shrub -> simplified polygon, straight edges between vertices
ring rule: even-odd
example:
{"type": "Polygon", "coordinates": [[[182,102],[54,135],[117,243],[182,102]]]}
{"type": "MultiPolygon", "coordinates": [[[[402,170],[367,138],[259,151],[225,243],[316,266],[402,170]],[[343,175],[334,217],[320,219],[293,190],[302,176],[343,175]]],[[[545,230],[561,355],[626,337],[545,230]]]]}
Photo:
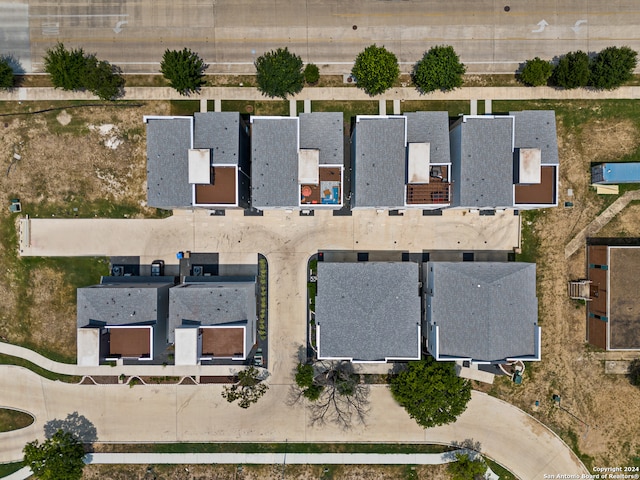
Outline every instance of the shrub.
{"type": "Polygon", "coordinates": [[[397,57],[383,47],[378,47],[374,44],[368,47],[357,56],[351,72],[352,76],[356,79],[357,87],[363,89],[367,94],[372,96],[380,94],[392,87],[398,78],[400,73],[397,57]]]}
{"type": "Polygon", "coordinates": [[[548,61],[543,60],[538,57],[534,58],[526,61],[524,66],[518,78],[523,84],[530,86],[542,86],[547,85],[548,81],[553,73],[553,65],[548,61]]]}
{"type": "Polygon", "coordinates": [[[629,377],[632,384],[640,387],[640,358],[637,358],[630,363],[629,368],[629,377]]]}
{"type": "Polygon", "coordinates": [[[257,89],[267,96],[286,99],[288,95],[293,95],[298,93],[303,89],[305,78],[302,71],[303,63],[299,56],[289,52],[288,48],[279,48],[264,54],[256,59],[255,64],[257,75],[257,89]]]}
{"type": "Polygon", "coordinates": [[[0,57],[0,89],[10,89],[14,87],[15,78],[13,70],[8,60],[4,57],[0,57]]]}
{"type": "Polygon", "coordinates": [[[304,72],[304,76],[306,84],[316,84],[319,80],[320,76],[319,69],[315,64],[310,63],[305,66],[304,72]]]}
{"type": "Polygon", "coordinates": [[[591,64],[591,73],[590,80],[593,87],[600,89],[615,89],[633,78],[633,72],[637,64],[637,52],[628,47],[614,47],[607,47],[596,55],[591,64]]]}
{"type": "Polygon", "coordinates": [[[161,73],[169,82],[171,87],[183,95],[187,96],[194,92],[199,91],[200,87],[205,84],[204,77],[204,72],[207,66],[197,53],[191,51],[190,49],[185,48],[181,51],[173,50],[165,50],[160,66],[161,73]]]}
{"type": "Polygon", "coordinates": [[[553,84],[569,89],[580,87],[584,87],[589,84],[590,74],[589,56],[585,52],[579,51],[570,52],[561,57],[553,72],[551,79],[553,84]]]}
{"type": "Polygon", "coordinates": [[[466,68],[460,61],[452,46],[435,46],[425,53],[422,59],[414,65],[412,77],[414,83],[420,92],[425,93],[431,92],[436,90],[449,91],[462,86],[463,82],[463,78],[466,68]]]}

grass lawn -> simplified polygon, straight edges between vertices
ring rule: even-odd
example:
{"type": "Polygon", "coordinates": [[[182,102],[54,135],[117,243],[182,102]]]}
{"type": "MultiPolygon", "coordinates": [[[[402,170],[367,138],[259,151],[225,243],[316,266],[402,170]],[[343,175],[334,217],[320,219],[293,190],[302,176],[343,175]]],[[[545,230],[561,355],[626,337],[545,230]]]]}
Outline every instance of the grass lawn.
{"type": "Polygon", "coordinates": [[[48,371],[24,359],[4,354],[0,354],[0,364],[5,365],[14,365],[26,368],[43,377],[53,381],[58,380],[67,383],[79,383],[82,377],[69,375],[60,374],[48,371]]]}
{"type": "Polygon", "coordinates": [[[2,478],[16,472],[22,468],[23,466],[22,462],[13,462],[15,463],[1,464],[0,465],[0,478],[2,478]]]}
{"type": "Polygon", "coordinates": [[[242,114],[247,114],[261,116],[267,116],[271,115],[280,116],[289,116],[289,100],[265,100],[255,101],[233,100],[223,100],[221,103],[222,111],[240,112],[242,114]]]}
{"type": "Polygon", "coordinates": [[[32,416],[26,413],[10,409],[0,408],[0,432],[6,432],[23,428],[33,423],[34,420],[32,416]]]}

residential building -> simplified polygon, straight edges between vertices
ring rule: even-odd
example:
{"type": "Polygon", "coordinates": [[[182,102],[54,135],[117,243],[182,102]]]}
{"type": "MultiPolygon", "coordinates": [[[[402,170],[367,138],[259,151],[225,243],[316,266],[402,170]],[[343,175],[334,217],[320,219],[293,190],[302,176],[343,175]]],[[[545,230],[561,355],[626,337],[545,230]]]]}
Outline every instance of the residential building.
{"type": "Polygon", "coordinates": [[[423,285],[425,312],[425,321],[423,330],[429,352],[437,361],[467,361],[475,363],[504,363],[515,360],[536,361],[541,360],[541,330],[538,324],[538,303],[536,295],[536,264],[513,262],[428,262],[423,265],[423,285]]]}
{"type": "Polygon", "coordinates": [[[175,345],[175,365],[197,365],[204,361],[217,360],[245,361],[256,341],[256,277],[227,277],[211,276],[209,277],[186,277],[184,283],[169,290],[169,342],[175,345]]]}
{"type": "Polygon", "coordinates": [[[398,360],[417,360],[421,358],[421,306],[419,290],[419,268],[416,262],[361,262],[355,263],[317,262],[317,293],[315,301],[315,316],[317,355],[320,360],[347,360],[360,363],[380,363],[398,360]]]}
{"type": "Polygon", "coordinates": [[[125,360],[152,361],[167,348],[167,325],[169,290],[173,285],[173,277],[102,277],[100,284],[77,289],[77,360],[79,365],[98,365],[104,361],[125,360]]]}
{"type": "Polygon", "coordinates": [[[559,163],[556,130],[555,111],[522,111],[512,112],[507,115],[462,116],[451,128],[450,136],[453,190],[452,207],[471,209],[531,209],[558,206],[558,195],[559,163]]]}
{"type": "Polygon", "coordinates": [[[351,202],[353,209],[372,208],[386,210],[402,210],[408,208],[435,209],[444,208],[450,206],[452,193],[449,135],[449,121],[447,112],[416,112],[402,115],[382,116],[357,116],[352,134],[352,183],[354,187],[351,202]]]}
{"type": "Polygon", "coordinates": [[[338,112],[301,113],[299,117],[266,117],[254,116],[250,118],[252,143],[251,203],[253,207],[260,210],[271,209],[307,210],[319,208],[340,209],[343,205],[344,145],[343,114],[338,112]]]}
{"type": "Polygon", "coordinates": [[[587,250],[587,270],[588,294],[585,298],[587,307],[586,334],[587,343],[606,350],[640,350],[640,304],[638,300],[636,279],[640,277],[640,240],[619,238],[613,239],[604,238],[598,239],[588,239],[587,250]]]}
{"type": "Polygon", "coordinates": [[[200,112],[190,116],[144,116],[147,132],[147,200],[149,206],[166,209],[199,207],[213,209],[244,207],[249,206],[250,182],[249,141],[248,129],[238,112],[200,112]]]}

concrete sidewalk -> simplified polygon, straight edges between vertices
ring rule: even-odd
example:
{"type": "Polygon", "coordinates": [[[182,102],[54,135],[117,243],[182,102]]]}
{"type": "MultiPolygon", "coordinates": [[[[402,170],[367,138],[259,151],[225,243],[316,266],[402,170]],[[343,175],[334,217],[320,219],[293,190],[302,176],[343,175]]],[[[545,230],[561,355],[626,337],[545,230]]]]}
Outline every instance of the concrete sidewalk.
{"type": "MultiPolygon", "coordinates": [[[[454,462],[457,454],[466,454],[473,458],[479,455],[475,451],[463,449],[453,451],[440,454],[378,454],[344,453],[307,454],[295,453],[176,453],[172,454],[136,453],[92,453],[85,456],[85,464],[119,464],[158,465],[162,464],[177,465],[213,464],[228,465],[334,465],[438,465],[454,462]]],[[[32,473],[29,467],[24,467],[15,473],[3,478],[3,480],[26,480],[32,473]]],[[[489,468],[487,478],[494,479],[499,479],[489,468]]]]}
{"type": "MultiPolygon", "coordinates": [[[[415,87],[402,87],[392,88],[380,95],[371,97],[358,87],[307,87],[289,99],[318,101],[327,100],[374,100],[378,99],[395,100],[486,100],[529,100],[542,99],[565,100],[640,99],[640,86],[624,86],[614,90],[597,90],[586,88],[580,88],[568,90],[550,87],[464,87],[448,92],[438,91],[423,95],[415,87]]],[[[197,100],[202,99],[217,100],[271,100],[253,87],[203,87],[199,93],[186,97],[169,87],[127,87],[123,100],[197,100]]],[[[4,101],[87,100],[101,102],[98,98],[87,92],[71,92],[49,87],[29,87],[0,92],[0,101],[4,101]]]]}

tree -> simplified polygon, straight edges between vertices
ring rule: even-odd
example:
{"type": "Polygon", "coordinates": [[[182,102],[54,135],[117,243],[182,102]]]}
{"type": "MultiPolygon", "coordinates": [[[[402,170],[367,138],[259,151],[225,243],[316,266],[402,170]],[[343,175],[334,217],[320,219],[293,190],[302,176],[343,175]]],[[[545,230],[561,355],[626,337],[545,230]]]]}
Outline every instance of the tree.
{"type": "Polygon", "coordinates": [[[446,46],[442,45],[433,47],[424,54],[423,58],[414,65],[412,77],[415,85],[421,93],[428,93],[436,90],[449,91],[462,86],[463,82],[463,76],[466,71],[466,67],[460,61],[458,56],[452,46],[446,46]]]}
{"type": "Polygon", "coordinates": [[[553,65],[548,61],[543,60],[538,57],[534,58],[526,61],[524,66],[519,76],[519,80],[526,85],[533,86],[545,86],[553,73],[553,65]]]}
{"type": "Polygon", "coordinates": [[[304,76],[306,84],[314,84],[318,82],[320,77],[319,68],[315,64],[309,63],[304,69],[304,76]]]}
{"type": "Polygon", "coordinates": [[[296,403],[302,396],[310,401],[309,406],[311,424],[323,424],[327,422],[332,422],[345,429],[350,428],[354,420],[364,425],[368,409],[369,386],[360,383],[360,376],[354,372],[352,363],[344,360],[335,362],[317,362],[313,364],[299,364],[296,369],[295,378],[298,389],[292,392],[293,397],[291,403],[296,403]]]}
{"type": "Polygon", "coordinates": [[[629,369],[629,377],[632,384],[640,387],[640,357],[630,362],[629,369]]]}
{"type": "Polygon", "coordinates": [[[469,455],[456,453],[455,456],[457,461],[449,463],[447,468],[452,480],[475,480],[484,479],[488,467],[481,457],[474,460],[469,457],[469,455]]]}
{"type": "Polygon", "coordinates": [[[198,92],[201,86],[205,84],[204,75],[207,66],[197,53],[191,51],[190,49],[185,48],[181,51],[173,50],[165,50],[160,66],[161,72],[166,79],[170,81],[170,86],[183,95],[187,96],[194,92],[198,92]]]}
{"type": "Polygon", "coordinates": [[[591,64],[591,85],[596,88],[601,89],[615,89],[633,78],[633,72],[637,64],[637,52],[628,47],[613,47],[604,48],[593,60],[591,64]]]}
{"type": "Polygon", "coordinates": [[[425,428],[446,424],[455,421],[458,416],[463,413],[471,397],[471,389],[468,381],[456,376],[454,365],[450,362],[437,362],[431,356],[426,360],[409,363],[408,368],[391,381],[391,391],[397,402],[405,408],[411,417],[415,419],[418,424],[425,428]]]}
{"type": "Polygon", "coordinates": [[[84,465],[84,449],[81,443],[70,433],[59,429],[52,437],[41,444],[36,440],[26,444],[23,450],[24,456],[24,465],[30,467],[35,477],[44,480],[76,480],[81,478],[84,465]]]}
{"type": "Polygon", "coordinates": [[[121,74],[120,68],[105,61],[99,61],[94,57],[87,58],[87,68],[85,76],[85,85],[87,89],[103,100],[112,100],[122,96],[125,81],[121,74]]]}
{"type": "Polygon", "coordinates": [[[392,87],[399,77],[400,72],[397,57],[382,46],[378,47],[374,44],[365,48],[356,58],[351,74],[356,80],[358,87],[364,90],[367,94],[371,96],[380,94],[392,87]]]}
{"type": "Polygon", "coordinates": [[[255,60],[255,64],[257,75],[257,88],[266,96],[286,99],[288,95],[293,95],[299,93],[302,89],[304,85],[305,77],[303,73],[303,63],[301,57],[289,51],[288,48],[279,48],[263,54],[255,60]]]}
{"type": "Polygon", "coordinates": [[[44,69],[50,76],[54,87],[66,90],[79,90],[85,88],[85,76],[87,68],[88,58],[85,54],[82,48],[67,50],[63,43],[59,43],[52,49],[47,50],[44,59],[44,69]]]}
{"type": "Polygon", "coordinates": [[[0,57],[0,89],[9,89],[13,88],[15,80],[13,69],[8,59],[4,57],[0,57]]]}
{"type": "Polygon", "coordinates": [[[252,366],[238,373],[238,382],[230,387],[225,386],[222,395],[230,404],[237,400],[240,407],[244,409],[248,408],[251,404],[255,403],[265,394],[268,389],[267,385],[263,383],[260,373],[255,367],[252,366]]]}
{"type": "Polygon", "coordinates": [[[553,72],[551,79],[553,84],[569,89],[588,86],[589,82],[590,74],[589,57],[587,53],[579,51],[570,52],[561,57],[553,72]]]}

